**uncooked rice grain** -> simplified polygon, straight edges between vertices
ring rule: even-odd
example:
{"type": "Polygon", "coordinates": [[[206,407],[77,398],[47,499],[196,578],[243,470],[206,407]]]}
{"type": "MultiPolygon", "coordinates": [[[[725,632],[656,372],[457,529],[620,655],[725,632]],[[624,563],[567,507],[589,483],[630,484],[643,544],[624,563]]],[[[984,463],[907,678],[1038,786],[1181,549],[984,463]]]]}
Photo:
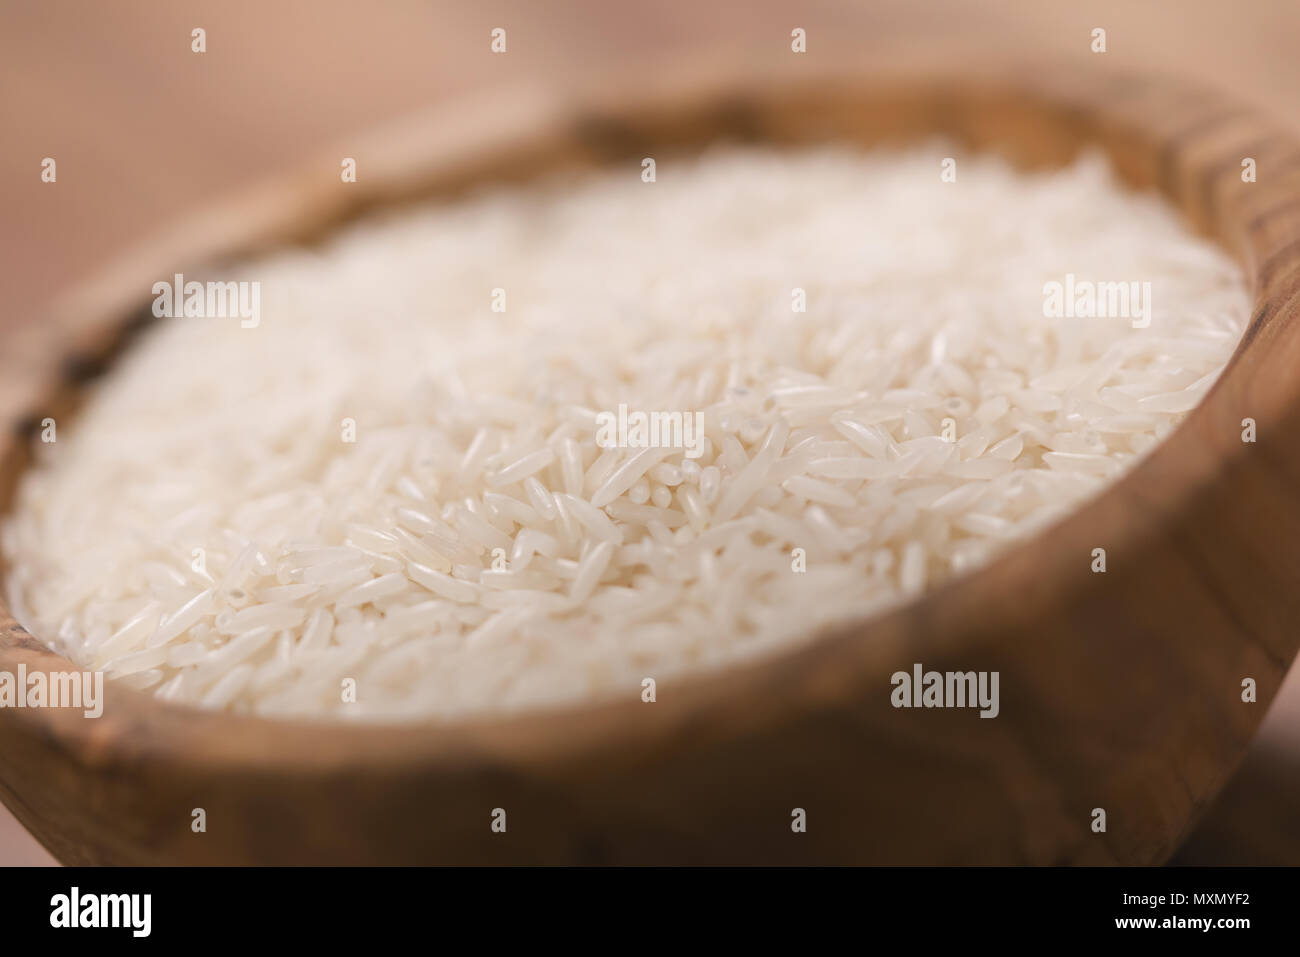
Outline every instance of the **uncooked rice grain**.
{"type": "Polygon", "coordinates": [[[903,153],[714,151],[692,160],[661,159],[657,184],[623,169],[492,191],[355,224],[319,248],[288,249],[216,277],[262,283],[262,323],[246,330],[237,319],[164,319],[102,380],[80,418],[40,448],[3,529],[7,595],[21,622],[79,662],[175,702],[256,714],[425,719],[640,694],[644,677],[664,681],[786,649],[837,623],[872,614],[976,566],[1095,494],[1168,433],[1214,383],[1243,332],[1249,304],[1237,265],[1186,230],[1159,200],[1122,191],[1098,156],[1052,173],[1018,173],[994,158],[963,158],[958,182],[939,182],[941,147],[903,153]],[[1044,317],[1043,284],[1066,276],[1152,283],[1153,322],[1044,317]],[[600,447],[597,424],[617,409],[704,416],[697,449],[600,447]],[[508,310],[492,312],[493,289],[508,291],[508,310]]]}

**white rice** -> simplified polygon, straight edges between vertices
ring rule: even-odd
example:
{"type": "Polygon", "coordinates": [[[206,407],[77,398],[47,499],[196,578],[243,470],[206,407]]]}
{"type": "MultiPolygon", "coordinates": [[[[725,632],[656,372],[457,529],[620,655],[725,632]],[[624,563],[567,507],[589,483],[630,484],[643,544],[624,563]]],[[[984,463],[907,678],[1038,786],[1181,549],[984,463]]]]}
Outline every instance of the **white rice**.
{"type": "Polygon", "coordinates": [[[482,195],[352,227],[323,248],[287,251],[218,278],[262,282],[262,324],[247,330],[235,319],[167,319],[124,359],[24,478],[3,535],[7,595],[21,621],[76,660],[180,703],[275,715],[429,717],[641,694],[642,682],[725,665],[806,640],[827,624],[878,611],[977,565],[1105,486],[1169,431],[1214,382],[1243,331],[1249,304],[1238,268],[1153,199],[1122,192],[1097,157],[1055,174],[1019,175],[993,159],[962,159],[958,183],[939,182],[939,151],[867,155],[824,149],[810,153],[726,152],[660,165],[658,183],[642,184],[637,168],[482,195]],[[1042,286],[1069,273],[1098,280],[1152,282],[1155,319],[1147,329],[1120,319],[1045,319],[1042,286]],[[704,414],[700,450],[597,447],[597,417],[619,409],[704,414]],[[508,311],[491,312],[492,289],[507,290],[508,311]],[[792,311],[794,288],[807,291],[807,312],[792,311]],[[355,421],[356,442],[343,441],[343,420],[355,421]]]}

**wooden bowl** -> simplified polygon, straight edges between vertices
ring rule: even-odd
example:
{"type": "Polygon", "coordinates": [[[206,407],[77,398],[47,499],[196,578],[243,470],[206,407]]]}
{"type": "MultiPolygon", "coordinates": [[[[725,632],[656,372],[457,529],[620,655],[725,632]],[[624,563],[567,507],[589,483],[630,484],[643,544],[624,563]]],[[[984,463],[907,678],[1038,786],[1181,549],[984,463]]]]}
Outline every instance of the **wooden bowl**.
{"type": "Polygon", "coordinates": [[[1300,803],[1300,669],[1292,668],[1235,776],[1230,781],[1177,852],[1175,863],[1200,866],[1300,866],[1300,835],[1295,826],[1295,809],[1300,803]]]}
{"type": "MultiPolygon", "coordinates": [[[[1300,551],[1300,331],[1300,147],[1264,122],[1213,96],[1153,81],[1044,72],[921,81],[741,77],[661,95],[615,91],[580,108],[520,99],[452,118],[411,124],[356,151],[361,182],[340,185],[336,157],[305,179],[269,186],[140,252],[72,295],[57,314],[5,349],[0,408],[16,423],[72,414],[79,389],[129,337],[156,277],[282,240],[309,240],[358,211],[566,167],[600,165],[693,150],[719,137],[775,144],[845,141],[866,146],[946,133],[966,150],[995,149],[1027,168],[1063,164],[1085,147],[1099,146],[1134,187],[1154,187],[1240,260],[1254,284],[1253,320],[1222,380],[1172,436],[1117,484],[1037,537],[915,602],[756,664],[661,685],[657,704],[626,701],[448,724],[365,726],[272,721],[178,708],[112,685],[100,720],[61,710],[0,710],[0,797],[58,858],[68,863],[613,862],[1149,863],[1165,860],[1235,767],[1300,642],[1300,551]],[[929,669],[1000,671],[1001,715],[986,721],[968,709],[894,710],[890,675],[917,662],[929,669]],[[1093,548],[1107,548],[1108,572],[1090,572],[1093,548]],[[1258,183],[1241,181],[1242,158],[1258,161],[1258,183]],[[807,833],[792,832],[792,809],[806,809],[807,833]],[[1243,678],[1258,683],[1258,702],[1242,702],[1243,678]],[[1244,418],[1257,421],[1258,442],[1241,441],[1244,418]],[[493,809],[507,811],[506,833],[491,830],[493,809]],[[194,808],[206,810],[206,833],[191,830],[194,808]],[[1106,810],[1106,831],[1093,831],[1095,808],[1106,810]]],[[[0,611],[0,670],[74,668],[0,611]]],[[[7,508],[31,440],[7,429],[0,453],[0,507],[7,508]]]]}

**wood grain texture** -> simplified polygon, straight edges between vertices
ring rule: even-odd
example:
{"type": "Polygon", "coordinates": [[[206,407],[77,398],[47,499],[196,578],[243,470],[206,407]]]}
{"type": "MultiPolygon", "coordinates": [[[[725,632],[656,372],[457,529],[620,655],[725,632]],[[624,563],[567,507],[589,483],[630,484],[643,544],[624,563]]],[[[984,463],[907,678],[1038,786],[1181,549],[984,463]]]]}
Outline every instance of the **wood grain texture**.
{"type": "MultiPolygon", "coordinates": [[[[405,124],[367,149],[377,163],[356,190],[339,190],[333,172],[271,185],[144,250],[73,296],[32,337],[3,405],[15,420],[72,411],[79,376],[102,365],[154,277],[274,240],[311,236],[361,209],[456,192],[471,183],[694,149],[718,136],[777,143],[905,141],[940,130],[970,149],[994,149],[1027,166],[1058,165],[1089,145],[1103,148],[1132,185],[1157,188],[1240,259],[1255,283],[1254,322],[1223,379],[1177,432],[1117,485],[1034,540],[918,602],[759,664],[660,688],[660,701],[571,708],[512,720],[395,728],[331,727],[190,712],[114,686],[101,720],[58,711],[0,711],[0,796],[62,861],[94,863],[503,862],[635,862],[1148,863],[1166,859],[1236,765],[1295,652],[1298,558],[1282,546],[1299,537],[1300,383],[1292,372],[1300,360],[1300,155],[1289,136],[1216,96],[1150,79],[1090,77],[1033,66],[977,79],[867,80],[859,76],[680,76],[675,92],[609,88],[577,110],[548,96],[405,124]],[[934,670],[999,670],[1002,715],[987,721],[966,710],[906,711],[889,706],[890,675],[920,662],[934,670]],[[1277,160],[1275,173],[1255,185],[1239,181],[1242,142],[1277,160]],[[508,810],[508,835],[490,833],[491,808],[508,810]],[[790,833],[791,808],[808,809],[808,834],[790,833]],[[1107,548],[1109,573],[1090,574],[1090,551],[1107,548]],[[191,808],[207,809],[208,835],[190,833],[191,808]],[[1257,679],[1260,704],[1241,703],[1240,680],[1257,679]],[[1258,444],[1240,442],[1241,419],[1258,421],[1258,444]],[[1094,807],[1108,810],[1108,832],[1090,832],[1094,807]]],[[[0,669],[72,667],[0,613],[0,669]]],[[[26,449],[13,437],[0,451],[0,501],[7,501],[26,449]]]]}

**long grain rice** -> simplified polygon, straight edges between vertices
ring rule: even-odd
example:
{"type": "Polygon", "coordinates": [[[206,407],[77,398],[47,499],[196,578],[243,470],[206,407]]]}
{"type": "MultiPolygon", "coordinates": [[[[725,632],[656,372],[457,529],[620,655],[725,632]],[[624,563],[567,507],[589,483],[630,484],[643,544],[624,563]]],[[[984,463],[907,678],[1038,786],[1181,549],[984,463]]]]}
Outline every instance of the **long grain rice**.
{"type": "Polygon", "coordinates": [[[959,182],[940,183],[937,159],[947,148],[902,154],[723,152],[661,164],[659,183],[642,184],[635,169],[494,192],[356,225],[317,251],[288,250],[234,271],[262,284],[262,323],[254,330],[223,319],[166,319],[106,377],[76,423],[64,425],[23,479],[3,534],[7,594],[21,621],[79,661],[173,701],[271,715],[420,718],[641,693],[641,682],[772,653],[837,622],[879,611],[982,563],[1098,491],[1152,447],[1206,394],[1231,354],[1249,312],[1239,269],[1185,229],[1159,201],[1121,191],[1095,156],[1057,173],[1018,174],[994,159],[962,158],[959,182]],[[1098,280],[1152,282],[1153,322],[1045,318],[1042,286],[1068,272],[1098,280]],[[618,409],[703,416],[697,448],[598,446],[598,420],[618,409]],[[509,287],[508,312],[489,310],[493,288],[509,287]],[[806,312],[792,311],[793,289],[805,292],[806,312]],[[355,680],[355,702],[339,692],[345,678],[355,680]]]}

